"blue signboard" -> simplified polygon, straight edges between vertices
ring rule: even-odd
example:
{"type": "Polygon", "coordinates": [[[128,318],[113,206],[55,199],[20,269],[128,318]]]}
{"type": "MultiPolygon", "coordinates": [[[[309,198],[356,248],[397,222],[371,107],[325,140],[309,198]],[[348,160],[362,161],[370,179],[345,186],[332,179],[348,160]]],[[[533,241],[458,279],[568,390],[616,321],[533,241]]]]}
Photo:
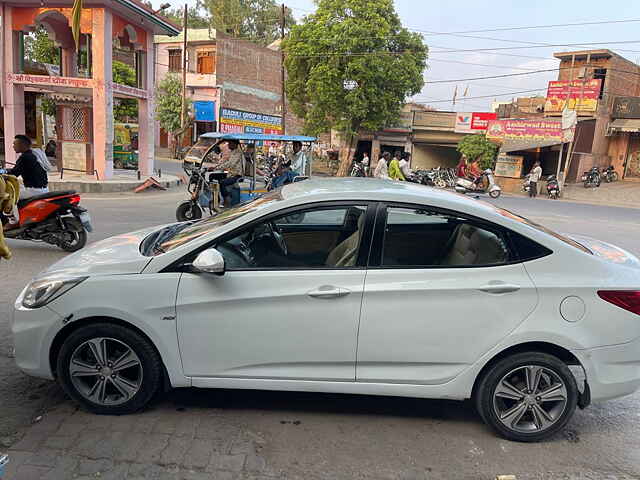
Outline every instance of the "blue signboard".
{"type": "Polygon", "coordinates": [[[201,122],[216,122],[215,113],[215,101],[194,101],[195,120],[201,122]]]}

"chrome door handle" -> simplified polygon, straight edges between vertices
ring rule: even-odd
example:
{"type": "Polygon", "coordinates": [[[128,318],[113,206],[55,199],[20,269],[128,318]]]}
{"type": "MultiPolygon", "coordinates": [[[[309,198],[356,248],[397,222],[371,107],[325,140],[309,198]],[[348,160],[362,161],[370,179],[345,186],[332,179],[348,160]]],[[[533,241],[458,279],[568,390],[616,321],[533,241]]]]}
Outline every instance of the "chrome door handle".
{"type": "Polygon", "coordinates": [[[328,299],[339,298],[347,295],[351,292],[347,289],[341,288],[333,286],[322,286],[317,289],[308,292],[307,295],[313,298],[324,299],[328,299]]]}
{"type": "Polygon", "coordinates": [[[502,283],[492,283],[483,286],[478,289],[479,290],[486,293],[495,294],[509,293],[518,291],[521,287],[519,285],[502,283]]]}

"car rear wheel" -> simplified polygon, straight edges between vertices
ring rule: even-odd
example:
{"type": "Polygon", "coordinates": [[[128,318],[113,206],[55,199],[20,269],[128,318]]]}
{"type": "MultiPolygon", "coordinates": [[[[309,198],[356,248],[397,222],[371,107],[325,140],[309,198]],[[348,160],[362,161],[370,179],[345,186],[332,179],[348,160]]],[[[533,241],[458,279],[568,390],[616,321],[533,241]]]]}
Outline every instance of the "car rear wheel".
{"type": "Polygon", "coordinates": [[[72,333],[64,342],[57,359],[57,372],[59,381],[66,393],[89,411],[101,414],[121,414],[132,413],[141,409],[148,404],[161,387],[162,373],[161,359],[149,341],[137,332],[119,325],[100,323],[82,327],[72,333]]]}
{"type": "Polygon", "coordinates": [[[509,440],[524,442],[535,442],[551,437],[564,427],[573,415],[577,403],[578,393],[576,381],[567,365],[554,356],[542,353],[521,353],[503,359],[488,370],[482,379],[476,394],[476,404],[482,419],[498,433],[509,440]]]}

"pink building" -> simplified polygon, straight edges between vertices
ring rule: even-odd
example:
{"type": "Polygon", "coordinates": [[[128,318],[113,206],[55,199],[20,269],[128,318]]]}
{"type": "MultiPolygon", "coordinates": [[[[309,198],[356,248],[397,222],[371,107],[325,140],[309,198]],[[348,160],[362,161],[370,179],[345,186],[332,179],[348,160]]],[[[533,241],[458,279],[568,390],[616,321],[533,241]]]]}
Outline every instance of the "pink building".
{"type": "Polygon", "coordinates": [[[57,107],[56,124],[59,157],[62,161],[61,167],[90,173],[97,172],[101,179],[109,179],[113,173],[113,144],[114,132],[113,97],[136,99],[138,103],[139,125],[139,168],[144,175],[152,174],[154,155],[154,105],[153,101],[154,59],[153,39],[155,34],[177,35],[179,29],[138,0],[87,0],[81,16],[81,35],[79,53],[76,49],[70,26],[73,0],[58,0],[54,1],[28,0],[14,1],[0,0],[2,20],[2,58],[0,62],[2,79],[1,97],[4,116],[5,158],[11,164],[16,160],[11,144],[14,134],[25,133],[25,92],[65,94],[74,100],[57,107]],[[24,72],[24,35],[40,26],[44,27],[61,53],[60,75],[32,75],[24,72]],[[113,83],[112,75],[113,44],[130,50],[135,59],[137,85],[133,87],[113,83]]]}

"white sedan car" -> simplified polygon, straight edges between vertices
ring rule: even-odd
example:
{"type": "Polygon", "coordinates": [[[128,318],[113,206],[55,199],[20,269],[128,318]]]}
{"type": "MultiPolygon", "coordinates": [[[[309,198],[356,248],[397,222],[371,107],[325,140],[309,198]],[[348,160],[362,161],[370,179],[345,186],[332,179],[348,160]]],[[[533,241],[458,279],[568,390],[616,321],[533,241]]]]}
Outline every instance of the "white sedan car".
{"type": "Polygon", "coordinates": [[[634,256],[618,248],[591,239],[564,237],[507,211],[460,195],[417,185],[365,179],[327,179],[298,182],[208,219],[153,228],[108,239],[63,259],[31,282],[16,300],[13,327],[17,365],[29,375],[58,380],[68,395],[91,411],[104,414],[121,414],[142,409],[161,388],[184,387],[289,390],[450,399],[473,399],[483,420],[507,439],[533,442],[550,436],[567,424],[577,406],[633,393],[640,385],[640,263],[634,256]]]}

